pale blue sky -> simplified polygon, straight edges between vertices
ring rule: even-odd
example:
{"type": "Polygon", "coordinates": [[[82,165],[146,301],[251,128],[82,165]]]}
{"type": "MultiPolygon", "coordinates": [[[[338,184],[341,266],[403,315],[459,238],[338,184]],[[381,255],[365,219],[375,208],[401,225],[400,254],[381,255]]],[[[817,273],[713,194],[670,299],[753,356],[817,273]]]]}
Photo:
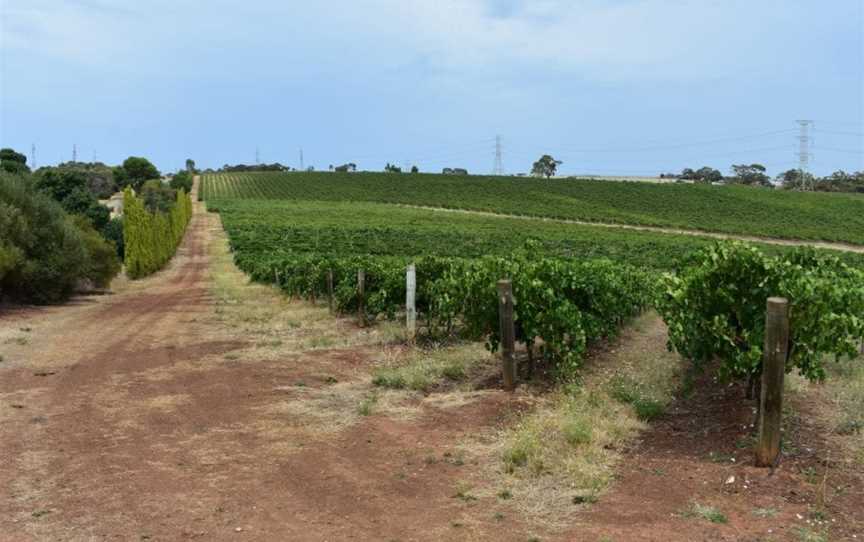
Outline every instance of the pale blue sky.
{"type": "Polygon", "coordinates": [[[254,161],[257,146],[262,161],[298,166],[298,148],[303,147],[306,163],[320,168],[353,160],[363,169],[382,169],[385,162],[416,163],[426,172],[450,165],[485,174],[493,168],[495,134],[502,135],[505,171],[524,172],[542,151],[564,160],[563,173],[650,174],[711,164],[727,173],[730,163],[762,161],[772,173],[795,166],[795,118],[816,119],[813,168],[817,173],[864,168],[863,0],[370,0],[299,2],[288,0],[0,0],[2,64],[0,71],[0,144],[28,153],[35,142],[38,165],[71,159],[72,144],[77,143],[79,159],[117,163],[130,154],[149,156],[163,170],[179,168],[188,156],[204,167],[254,161]]]}

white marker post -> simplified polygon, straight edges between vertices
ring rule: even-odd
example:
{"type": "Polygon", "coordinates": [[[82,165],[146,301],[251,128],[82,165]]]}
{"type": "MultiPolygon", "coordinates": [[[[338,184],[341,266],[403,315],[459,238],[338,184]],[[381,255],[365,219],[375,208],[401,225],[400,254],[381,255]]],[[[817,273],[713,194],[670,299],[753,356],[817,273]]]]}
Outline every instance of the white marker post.
{"type": "Polygon", "coordinates": [[[416,333],[416,269],[414,264],[407,266],[406,279],[406,320],[407,332],[409,340],[413,341],[416,333]]]}

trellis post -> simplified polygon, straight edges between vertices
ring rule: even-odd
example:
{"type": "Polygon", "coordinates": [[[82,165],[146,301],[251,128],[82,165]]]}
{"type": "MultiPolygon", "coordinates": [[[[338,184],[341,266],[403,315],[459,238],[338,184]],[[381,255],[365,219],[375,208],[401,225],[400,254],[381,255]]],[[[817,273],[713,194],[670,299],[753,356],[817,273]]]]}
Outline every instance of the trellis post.
{"type": "Polygon", "coordinates": [[[765,330],[765,337],[758,430],[758,437],[756,451],[756,465],[763,467],[775,466],[779,460],[781,440],[782,410],[782,398],[787,357],[788,353],[789,327],[789,305],[787,299],[772,297],[767,300],[765,330]]]}
{"type": "Polygon", "coordinates": [[[509,391],[513,391],[515,387],[515,329],[513,309],[514,309],[511,280],[498,280],[497,287],[499,298],[499,317],[502,363],[504,388],[509,391]]]}

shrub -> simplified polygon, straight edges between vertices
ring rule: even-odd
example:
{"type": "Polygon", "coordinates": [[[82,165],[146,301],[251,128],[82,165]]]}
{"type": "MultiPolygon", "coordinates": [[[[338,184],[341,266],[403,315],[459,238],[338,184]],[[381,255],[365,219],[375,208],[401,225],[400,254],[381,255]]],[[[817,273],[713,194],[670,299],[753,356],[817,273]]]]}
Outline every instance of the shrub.
{"type": "Polygon", "coordinates": [[[62,301],[74,292],[78,281],[85,276],[90,265],[88,248],[81,232],[57,203],[35,189],[31,180],[26,177],[0,173],[0,272],[0,291],[16,300],[46,303],[62,301]]]}
{"type": "Polygon", "coordinates": [[[192,175],[188,171],[182,170],[173,176],[169,184],[172,189],[178,190],[183,189],[187,193],[191,192],[193,181],[192,175]]]}
{"type": "Polygon", "coordinates": [[[116,246],[102,237],[85,217],[78,216],[73,219],[75,226],[79,229],[88,254],[88,260],[81,277],[91,282],[94,287],[101,288],[107,287],[112,279],[120,272],[121,264],[117,254],[116,246]]]}
{"type": "Polygon", "coordinates": [[[102,236],[108,241],[113,242],[115,247],[118,258],[122,261],[125,256],[125,247],[123,235],[123,217],[115,217],[108,222],[101,231],[102,236]]]}

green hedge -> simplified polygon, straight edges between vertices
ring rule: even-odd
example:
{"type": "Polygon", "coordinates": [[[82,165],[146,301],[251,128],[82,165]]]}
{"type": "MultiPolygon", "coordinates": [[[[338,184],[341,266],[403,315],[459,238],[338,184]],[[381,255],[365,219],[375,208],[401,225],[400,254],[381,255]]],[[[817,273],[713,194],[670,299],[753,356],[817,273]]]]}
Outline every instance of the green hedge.
{"type": "Polygon", "coordinates": [[[146,209],[143,199],[137,197],[129,187],[124,192],[124,212],[123,233],[125,248],[125,262],[127,275],[133,279],[144,277],[159,270],[170,260],[183,237],[186,227],[192,215],[192,205],[190,197],[182,189],[177,191],[176,202],[170,211],[165,213],[151,212],[146,209]]]}

